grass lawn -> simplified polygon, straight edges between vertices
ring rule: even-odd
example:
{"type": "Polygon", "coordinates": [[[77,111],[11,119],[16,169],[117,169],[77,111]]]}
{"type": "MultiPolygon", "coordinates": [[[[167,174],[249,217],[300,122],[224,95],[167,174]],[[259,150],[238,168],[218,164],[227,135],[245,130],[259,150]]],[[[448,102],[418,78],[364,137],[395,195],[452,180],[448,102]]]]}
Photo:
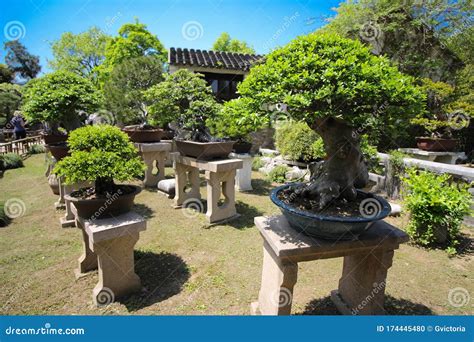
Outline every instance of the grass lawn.
{"type": "MultiPolygon", "coordinates": [[[[12,198],[21,199],[26,205],[25,215],[12,221],[10,225],[0,229],[0,314],[125,314],[194,315],[198,314],[237,315],[249,314],[250,303],[258,298],[262,259],[262,241],[252,221],[255,216],[279,213],[268,197],[271,187],[258,172],[253,174],[254,191],[250,193],[237,193],[238,211],[242,216],[230,224],[208,227],[203,213],[191,219],[178,209],[173,209],[171,200],[153,190],[144,190],[137,196],[137,211],[149,218],[147,231],[141,233],[135,250],[136,270],[142,281],[143,291],[106,307],[96,308],[92,303],[92,290],[98,279],[97,271],[76,281],[73,272],[81,252],[81,232],[76,228],[60,228],[59,219],[65,213],[54,209],[56,196],[52,194],[44,174],[45,168],[44,155],[36,155],[26,159],[24,168],[7,171],[0,180],[0,202],[12,198]]],[[[467,244],[462,255],[451,259],[443,250],[427,250],[411,245],[403,245],[396,253],[388,276],[386,310],[391,314],[474,314],[474,298],[466,305],[457,308],[448,303],[448,294],[451,289],[462,287],[474,296],[474,268],[472,246],[467,244]]],[[[300,263],[298,282],[295,288],[293,314],[335,314],[336,310],[328,298],[329,292],[337,287],[342,265],[342,258],[300,263]]],[[[389,218],[389,222],[399,227],[406,225],[407,217],[389,218]]],[[[474,234],[465,228],[464,233],[472,238],[474,234]]]]}

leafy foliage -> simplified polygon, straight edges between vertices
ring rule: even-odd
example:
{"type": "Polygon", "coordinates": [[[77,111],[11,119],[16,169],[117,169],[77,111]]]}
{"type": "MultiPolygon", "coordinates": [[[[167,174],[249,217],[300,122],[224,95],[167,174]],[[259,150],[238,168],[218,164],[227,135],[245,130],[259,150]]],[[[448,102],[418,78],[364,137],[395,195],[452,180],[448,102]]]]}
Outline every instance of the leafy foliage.
{"type": "Polygon", "coordinates": [[[278,165],[275,167],[268,173],[267,178],[269,181],[277,183],[284,183],[286,180],[286,174],[289,170],[289,168],[285,165],[278,165]]]}
{"type": "Polygon", "coordinates": [[[408,177],[403,179],[407,187],[407,193],[405,197],[405,204],[410,213],[410,220],[407,230],[408,234],[418,243],[422,245],[427,246],[436,244],[439,232],[445,230],[447,233],[447,243],[451,252],[458,243],[457,239],[464,216],[470,212],[471,194],[468,192],[469,184],[457,184],[453,182],[448,174],[437,175],[426,171],[417,171],[415,168],[408,171],[408,177]]]}
{"type": "Polygon", "coordinates": [[[137,21],[134,23],[128,23],[121,26],[118,32],[118,36],[108,40],[106,46],[104,63],[100,66],[98,68],[101,83],[103,84],[110,74],[115,66],[120,64],[126,60],[147,55],[154,55],[163,62],[166,62],[167,58],[167,51],[157,37],[147,30],[147,26],[137,21]]]}
{"type": "Polygon", "coordinates": [[[126,60],[114,68],[104,87],[104,94],[107,107],[114,112],[121,123],[128,124],[147,123],[147,116],[148,112],[147,107],[150,101],[146,101],[144,91],[159,83],[164,79],[162,63],[158,56],[149,55],[126,60]]]}
{"type": "Polygon", "coordinates": [[[45,152],[45,149],[43,145],[38,144],[34,144],[29,147],[28,154],[32,155],[33,154],[40,154],[45,152]]]}
{"type": "Polygon", "coordinates": [[[95,78],[96,68],[103,63],[105,56],[105,49],[107,41],[110,37],[97,27],[92,27],[84,32],[77,34],[70,32],[63,33],[59,39],[51,44],[52,51],[54,59],[49,62],[50,67],[54,70],[64,70],[76,73],[81,76],[95,78]]]}
{"type": "Polygon", "coordinates": [[[254,66],[247,77],[239,86],[239,91],[242,96],[251,99],[252,110],[261,113],[261,124],[269,121],[269,112],[262,109],[263,104],[285,103],[288,107],[288,116],[296,120],[304,120],[312,127],[316,118],[338,117],[355,127],[362,127],[366,129],[390,122],[397,123],[420,112],[423,104],[424,94],[419,88],[415,86],[411,77],[402,74],[384,57],[375,56],[359,42],[333,35],[314,33],[296,38],[287,45],[270,53],[263,64],[254,66]]]}
{"type": "Polygon", "coordinates": [[[382,174],[382,168],[380,165],[380,159],[377,153],[377,148],[369,143],[369,137],[366,133],[360,137],[360,148],[363,156],[367,163],[368,170],[377,174],[382,174]]]}
{"type": "Polygon", "coordinates": [[[248,54],[255,54],[255,50],[251,47],[244,41],[236,39],[232,39],[227,32],[223,32],[216,40],[212,46],[212,50],[217,51],[230,52],[248,54]]]}
{"type": "Polygon", "coordinates": [[[10,70],[11,70],[18,76],[24,80],[27,81],[36,77],[41,70],[41,67],[39,63],[39,57],[31,54],[27,51],[26,47],[17,40],[12,40],[4,43],[4,49],[6,50],[5,61],[10,70]]]}
{"type": "Polygon", "coordinates": [[[252,169],[253,171],[257,171],[262,167],[265,165],[262,159],[263,158],[259,156],[255,156],[252,161],[252,169]]]}
{"type": "Polygon", "coordinates": [[[157,123],[166,124],[172,122],[177,122],[179,127],[191,131],[191,139],[195,141],[198,134],[206,129],[206,121],[213,119],[219,111],[220,107],[214,97],[211,89],[203,78],[201,74],[196,74],[186,69],[181,69],[174,73],[166,76],[164,81],[150,88],[145,94],[145,98],[150,101],[149,112],[152,120],[157,123]]]}
{"type": "Polygon", "coordinates": [[[144,170],[145,166],[138,155],[136,149],[125,133],[121,132],[119,128],[108,125],[99,125],[95,126],[86,126],[75,130],[70,133],[68,140],[68,145],[72,155],[66,157],[57,163],[54,170],[59,176],[65,176],[65,182],[69,184],[84,181],[96,181],[96,192],[100,182],[126,181],[142,175],[144,170]]]}
{"type": "Polygon", "coordinates": [[[324,158],[326,154],[324,150],[324,145],[322,139],[304,122],[287,121],[279,125],[276,130],[275,137],[275,143],[278,150],[284,157],[290,160],[308,162],[320,158],[324,158]]]}
{"type": "Polygon", "coordinates": [[[4,124],[9,122],[14,112],[19,109],[22,99],[21,88],[19,85],[7,83],[0,83],[0,125],[4,125],[4,124]]]}
{"type": "Polygon", "coordinates": [[[0,64],[0,84],[3,83],[9,83],[13,81],[14,77],[14,72],[5,64],[0,64]]]}
{"type": "Polygon", "coordinates": [[[66,129],[71,130],[80,126],[78,111],[91,111],[97,109],[102,99],[90,81],[75,74],[67,71],[57,71],[31,81],[25,86],[24,97],[23,112],[28,120],[34,122],[45,122],[52,125],[61,123],[66,129]]]}
{"type": "Polygon", "coordinates": [[[23,161],[19,155],[15,153],[9,153],[1,155],[0,154],[0,158],[2,161],[3,167],[2,165],[3,170],[20,168],[24,166],[23,161]]]}

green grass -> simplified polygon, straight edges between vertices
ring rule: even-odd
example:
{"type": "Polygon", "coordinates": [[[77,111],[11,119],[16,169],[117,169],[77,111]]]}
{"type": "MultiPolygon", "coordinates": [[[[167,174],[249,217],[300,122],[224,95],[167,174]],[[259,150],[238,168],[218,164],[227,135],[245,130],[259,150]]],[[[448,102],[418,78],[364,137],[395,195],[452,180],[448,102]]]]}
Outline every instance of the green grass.
{"type": "MultiPolygon", "coordinates": [[[[242,215],[239,219],[228,224],[208,227],[203,213],[194,218],[185,217],[180,209],[173,209],[171,200],[153,190],[144,190],[137,196],[137,210],[148,218],[147,230],[141,233],[135,252],[136,270],[142,280],[143,290],[107,307],[97,308],[92,304],[92,291],[98,279],[97,272],[75,281],[74,273],[81,250],[81,232],[76,228],[60,228],[59,219],[65,213],[54,209],[55,195],[50,191],[44,172],[46,167],[43,155],[35,155],[25,160],[25,168],[6,171],[0,182],[0,203],[15,197],[25,203],[25,214],[0,230],[0,314],[156,314],[160,315],[223,314],[249,314],[250,303],[257,299],[260,283],[262,260],[262,239],[253,224],[254,216],[279,213],[268,197],[272,186],[258,173],[254,173],[253,192],[237,194],[238,210],[242,215]]],[[[402,246],[395,254],[393,265],[389,272],[387,288],[387,310],[392,314],[473,314],[474,299],[467,305],[459,308],[449,305],[448,296],[450,289],[462,287],[474,296],[472,251],[467,250],[460,257],[450,258],[443,250],[427,250],[408,244],[402,246]]],[[[342,266],[342,258],[300,263],[298,279],[294,295],[293,314],[333,314],[335,309],[326,296],[337,286],[342,266]]],[[[389,219],[390,223],[400,226],[406,225],[407,217],[389,219]]]]}

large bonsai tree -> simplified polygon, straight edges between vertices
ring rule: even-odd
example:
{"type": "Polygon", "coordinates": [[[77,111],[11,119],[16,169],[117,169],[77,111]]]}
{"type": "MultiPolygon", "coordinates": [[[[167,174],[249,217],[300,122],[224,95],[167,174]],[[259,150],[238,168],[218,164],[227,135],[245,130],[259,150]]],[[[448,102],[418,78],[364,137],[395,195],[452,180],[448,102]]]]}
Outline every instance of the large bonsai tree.
{"type": "Polygon", "coordinates": [[[240,94],[249,99],[254,111],[260,114],[262,123],[269,121],[268,109],[281,102],[287,107],[286,115],[297,120],[303,120],[322,137],[325,145],[327,159],[308,184],[298,191],[298,195],[309,197],[318,202],[321,209],[328,205],[333,199],[342,198],[351,201],[356,199],[356,187],[363,187],[368,179],[367,167],[360,149],[360,133],[385,121],[395,124],[419,112],[423,104],[423,92],[414,85],[412,77],[401,74],[386,58],[372,55],[368,48],[357,41],[342,38],[336,35],[313,34],[298,37],[287,45],[269,54],[264,63],[253,67],[249,75],[239,86],[240,94]]]}
{"type": "Polygon", "coordinates": [[[146,93],[146,97],[151,103],[149,109],[150,115],[152,120],[163,124],[174,122],[185,132],[190,133],[185,137],[195,141],[206,142],[212,139],[206,126],[206,122],[216,116],[220,110],[220,106],[215,99],[211,89],[203,78],[201,74],[197,74],[185,69],[181,69],[174,73],[167,76],[165,80],[149,89],[146,93]]]}
{"type": "Polygon", "coordinates": [[[28,120],[32,122],[42,122],[46,124],[53,133],[57,133],[57,129],[60,125],[69,131],[81,126],[81,119],[79,115],[79,111],[91,111],[96,110],[99,106],[101,98],[93,85],[89,80],[67,71],[57,71],[39,78],[31,80],[25,87],[22,110],[28,120]]]}
{"type": "Polygon", "coordinates": [[[91,181],[95,183],[95,193],[97,197],[106,197],[111,195],[117,190],[114,180],[122,181],[126,181],[142,175],[145,167],[137,153],[137,151],[125,133],[121,132],[119,128],[108,125],[99,125],[95,126],[87,126],[74,130],[70,135],[68,139],[68,144],[72,155],[66,157],[57,163],[54,170],[59,176],[64,176],[67,184],[75,183],[85,181],[91,181]]]}

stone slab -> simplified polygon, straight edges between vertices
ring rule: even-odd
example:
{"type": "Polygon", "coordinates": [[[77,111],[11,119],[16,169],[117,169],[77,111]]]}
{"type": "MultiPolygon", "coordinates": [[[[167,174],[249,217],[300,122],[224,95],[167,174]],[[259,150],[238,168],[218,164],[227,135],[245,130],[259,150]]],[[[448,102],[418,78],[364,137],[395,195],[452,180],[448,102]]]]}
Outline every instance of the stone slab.
{"type": "Polygon", "coordinates": [[[301,233],[291,228],[286,219],[283,215],[269,217],[256,217],[254,220],[256,225],[264,239],[272,249],[276,256],[282,259],[287,259],[296,262],[345,256],[349,253],[355,253],[355,250],[362,252],[379,248],[390,249],[396,249],[400,243],[408,242],[409,238],[407,234],[383,221],[379,221],[375,223],[364,233],[357,240],[349,241],[331,241],[314,238],[301,233]]]}
{"type": "Polygon", "coordinates": [[[135,147],[140,151],[138,152],[154,152],[167,151],[171,151],[173,145],[169,142],[156,142],[154,143],[134,143],[135,147]]]}
{"type": "Polygon", "coordinates": [[[178,153],[171,153],[170,155],[173,161],[180,163],[184,165],[193,167],[197,168],[201,170],[215,172],[223,172],[235,169],[239,169],[243,167],[243,161],[238,159],[227,159],[207,161],[198,160],[195,158],[183,156],[178,153]]]}

